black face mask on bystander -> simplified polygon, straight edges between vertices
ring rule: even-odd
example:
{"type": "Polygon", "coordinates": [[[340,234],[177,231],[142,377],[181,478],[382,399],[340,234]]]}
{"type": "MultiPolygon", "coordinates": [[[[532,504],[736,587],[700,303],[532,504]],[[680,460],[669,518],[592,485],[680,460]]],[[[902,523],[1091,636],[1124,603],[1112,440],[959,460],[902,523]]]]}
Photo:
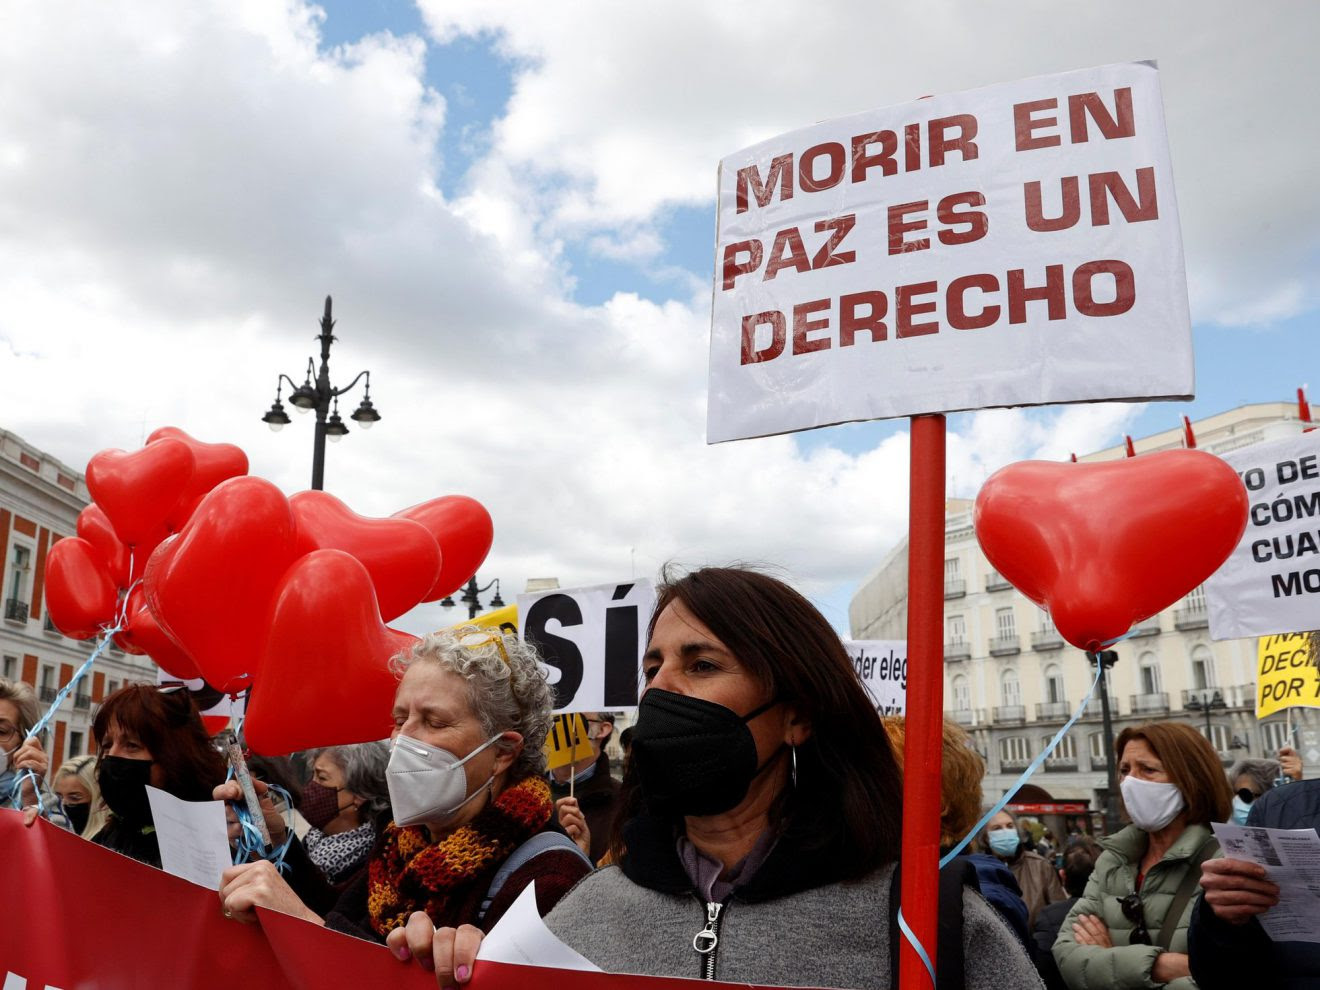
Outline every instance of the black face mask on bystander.
{"type": "Polygon", "coordinates": [[[153,761],[103,755],[98,765],[97,774],[102,797],[112,813],[118,818],[135,825],[150,825],[152,820],[146,787],[150,782],[153,761]]]}

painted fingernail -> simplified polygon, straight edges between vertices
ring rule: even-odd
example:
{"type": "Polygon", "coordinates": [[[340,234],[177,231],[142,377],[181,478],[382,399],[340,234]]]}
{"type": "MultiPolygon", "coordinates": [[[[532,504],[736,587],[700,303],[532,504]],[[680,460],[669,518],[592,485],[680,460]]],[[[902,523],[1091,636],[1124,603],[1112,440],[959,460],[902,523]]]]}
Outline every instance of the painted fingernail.
{"type": "Polygon", "coordinates": [[[470,968],[466,965],[458,967],[455,973],[456,980],[459,982],[465,982],[469,979],[470,973],[470,968]]]}
{"type": "Polygon", "coordinates": [[[404,946],[399,946],[393,950],[396,957],[402,961],[406,961],[409,957],[409,950],[404,946]]]}

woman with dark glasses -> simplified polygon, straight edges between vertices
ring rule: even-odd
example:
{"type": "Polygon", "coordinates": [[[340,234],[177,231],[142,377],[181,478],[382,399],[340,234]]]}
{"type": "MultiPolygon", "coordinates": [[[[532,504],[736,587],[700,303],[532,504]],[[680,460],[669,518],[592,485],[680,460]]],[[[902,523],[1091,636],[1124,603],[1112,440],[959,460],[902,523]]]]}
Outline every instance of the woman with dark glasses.
{"type": "Polygon", "coordinates": [[[1164,986],[1181,990],[1196,988],[1188,967],[1187,934],[1203,862],[1219,852],[1209,824],[1227,820],[1231,809],[1231,793],[1217,753],[1206,739],[1188,724],[1156,722],[1124,730],[1116,741],[1122,800],[1131,824],[1099,842],[1103,849],[1084,893],[1064,921],[1053,951],[1061,973],[1070,990],[1118,990],[1164,986]]]}

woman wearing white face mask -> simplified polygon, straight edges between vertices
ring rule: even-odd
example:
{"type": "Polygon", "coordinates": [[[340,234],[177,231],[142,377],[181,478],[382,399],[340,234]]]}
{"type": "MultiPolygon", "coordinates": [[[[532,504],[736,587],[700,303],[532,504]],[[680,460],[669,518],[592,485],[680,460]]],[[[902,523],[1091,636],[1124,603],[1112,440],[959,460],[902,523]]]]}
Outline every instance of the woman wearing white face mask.
{"type": "Polygon", "coordinates": [[[394,701],[392,748],[386,776],[394,819],[378,838],[363,869],[323,919],[306,906],[267,861],[245,864],[225,871],[220,893],[224,914],[240,921],[256,921],[255,906],[269,908],[366,939],[381,941],[415,917],[417,924],[458,929],[459,937],[480,938],[534,879],[539,909],[544,913],[591,868],[568,836],[547,830],[553,813],[542,745],[550,727],[551,694],[532,648],[512,637],[469,627],[430,634],[392,663],[401,680],[394,701]],[[510,865],[515,869],[495,887],[497,874],[510,865]]]}
{"type": "Polygon", "coordinates": [[[1163,985],[1180,990],[1195,988],[1188,969],[1187,932],[1199,886],[1201,862],[1219,853],[1209,823],[1226,821],[1231,809],[1231,794],[1217,753],[1199,732],[1184,723],[1156,722],[1122,731],[1116,742],[1123,803],[1133,824],[1099,841],[1103,850],[1084,893],[1065,919],[1053,951],[1063,978],[1072,990],[1119,990],[1163,985]]]}

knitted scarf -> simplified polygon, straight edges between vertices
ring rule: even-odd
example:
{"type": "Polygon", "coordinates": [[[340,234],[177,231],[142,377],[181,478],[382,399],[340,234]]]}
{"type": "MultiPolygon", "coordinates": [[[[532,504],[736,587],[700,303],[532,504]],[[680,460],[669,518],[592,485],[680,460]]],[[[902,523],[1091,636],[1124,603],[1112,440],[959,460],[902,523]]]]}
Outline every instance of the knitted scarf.
{"type": "Polygon", "coordinates": [[[520,844],[544,828],[554,810],[548,785],[542,778],[530,777],[505,788],[495,800],[489,801],[474,819],[434,843],[426,827],[387,825],[377,852],[369,861],[367,902],[371,926],[382,938],[395,928],[404,925],[413,911],[424,911],[437,927],[475,924],[481,904],[497,869],[520,844]]]}

